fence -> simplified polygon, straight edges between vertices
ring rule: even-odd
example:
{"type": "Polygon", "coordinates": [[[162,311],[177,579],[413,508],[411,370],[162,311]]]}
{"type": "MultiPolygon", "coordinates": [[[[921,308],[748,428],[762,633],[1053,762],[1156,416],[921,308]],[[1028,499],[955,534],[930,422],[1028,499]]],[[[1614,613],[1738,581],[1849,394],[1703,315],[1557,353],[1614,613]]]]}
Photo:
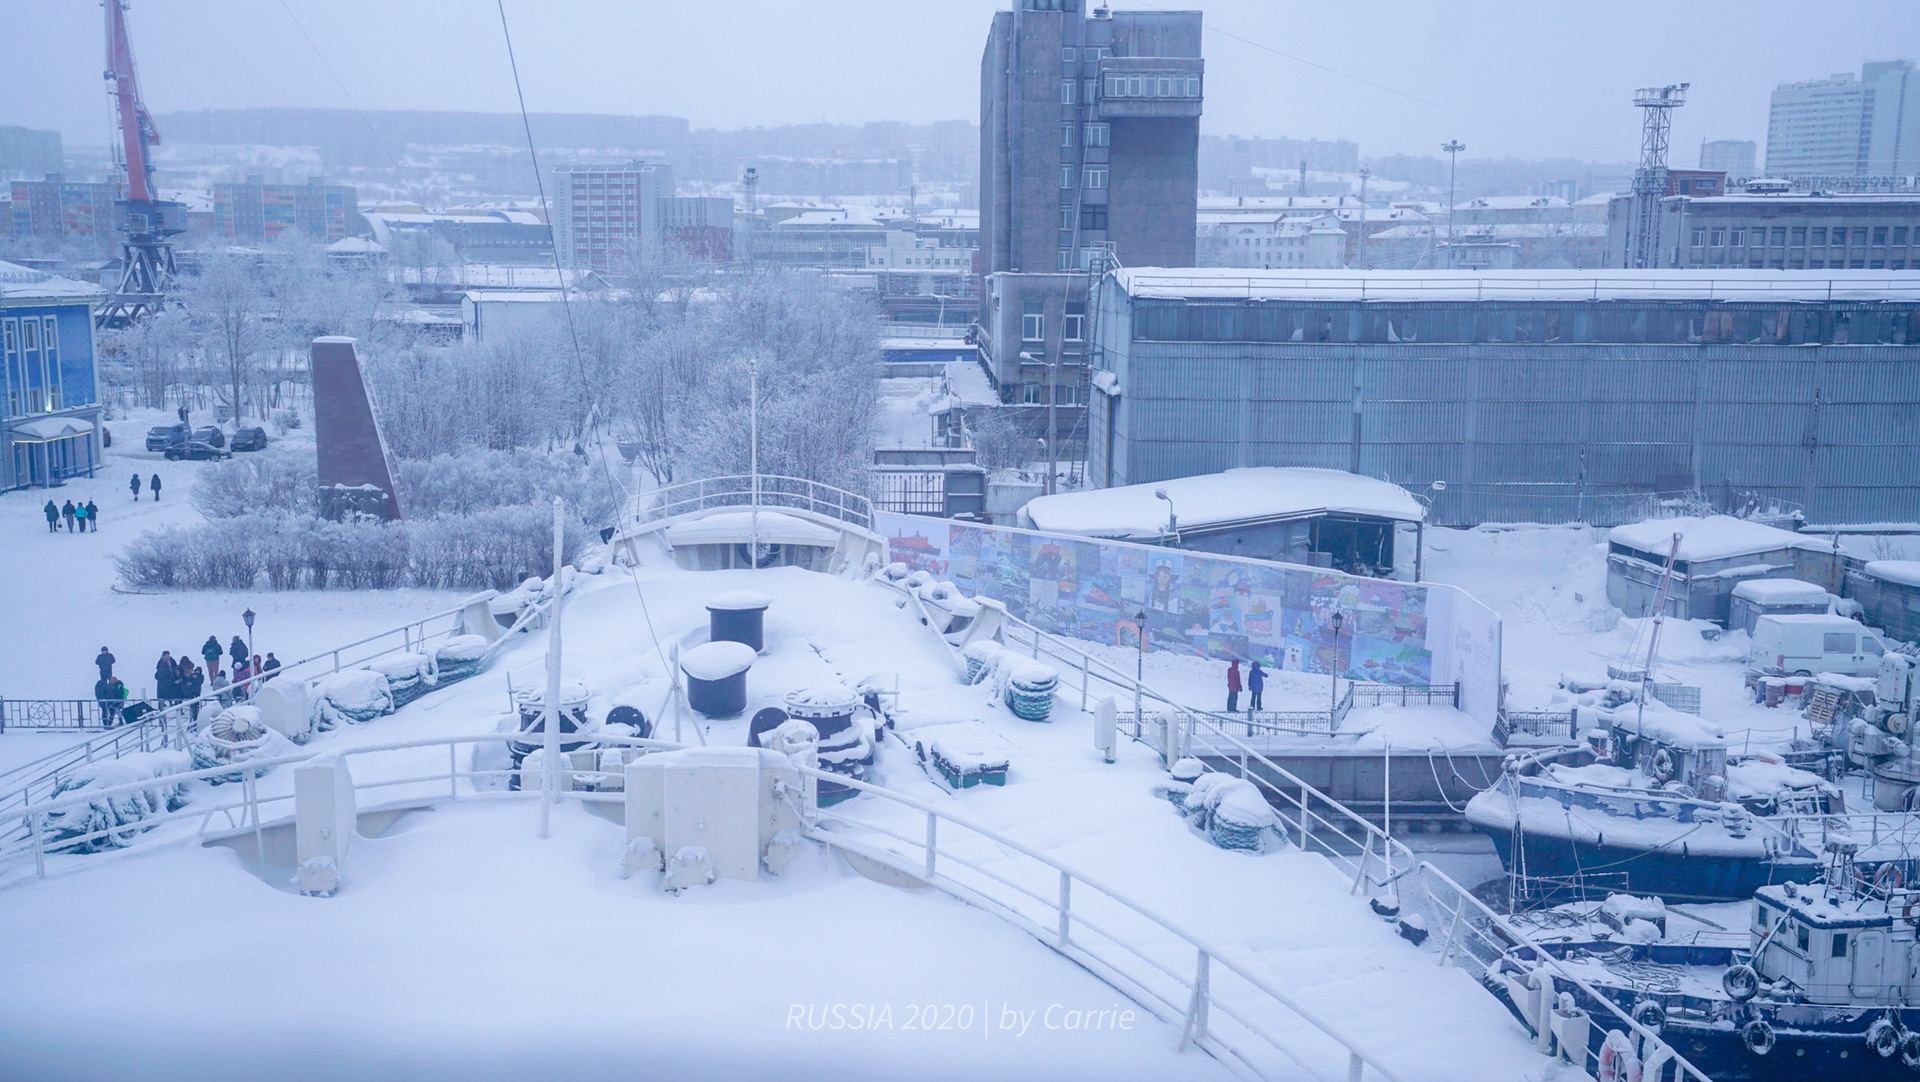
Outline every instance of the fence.
{"type": "Polygon", "coordinates": [[[788,508],[823,515],[869,530],[873,529],[873,507],[865,496],[805,479],[773,475],[759,475],[757,479],[749,474],[708,478],[679,484],[631,497],[621,518],[627,530],[634,530],[678,515],[716,508],[743,508],[755,505],[768,509],[788,508]]]}
{"type": "Polygon", "coordinates": [[[101,704],[98,700],[81,699],[31,700],[19,699],[0,699],[0,732],[13,729],[68,730],[79,731],[102,728],[101,704]]]}

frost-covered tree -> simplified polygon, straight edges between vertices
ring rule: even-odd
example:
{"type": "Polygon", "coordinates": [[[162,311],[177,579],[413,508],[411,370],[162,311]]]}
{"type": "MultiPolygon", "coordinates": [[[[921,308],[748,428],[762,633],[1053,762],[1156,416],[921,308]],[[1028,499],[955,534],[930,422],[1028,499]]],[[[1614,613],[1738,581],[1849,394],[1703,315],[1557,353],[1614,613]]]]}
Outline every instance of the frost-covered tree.
{"type": "Polygon", "coordinates": [[[188,325],[200,341],[210,365],[219,375],[219,384],[229,395],[233,421],[239,425],[245,414],[243,389],[255,379],[261,352],[268,344],[262,325],[268,310],[268,299],[259,263],[252,255],[221,250],[202,253],[196,274],[181,277],[175,298],[188,325]]]}

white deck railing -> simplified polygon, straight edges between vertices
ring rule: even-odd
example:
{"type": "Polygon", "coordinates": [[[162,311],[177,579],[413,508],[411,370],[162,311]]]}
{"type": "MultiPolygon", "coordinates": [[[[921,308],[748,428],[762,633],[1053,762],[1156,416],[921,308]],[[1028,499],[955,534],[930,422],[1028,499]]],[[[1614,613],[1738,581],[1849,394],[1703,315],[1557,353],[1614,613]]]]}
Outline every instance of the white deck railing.
{"type": "Polygon", "coordinates": [[[873,527],[873,508],[868,498],[852,492],[810,480],[776,475],[758,475],[757,494],[754,475],[731,475],[686,482],[630,497],[622,515],[623,532],[634,532],[675,516],[713,509],[738,509],[756,506],[771,510],[792,509],[829,517],[870,531],[873,527]]]}

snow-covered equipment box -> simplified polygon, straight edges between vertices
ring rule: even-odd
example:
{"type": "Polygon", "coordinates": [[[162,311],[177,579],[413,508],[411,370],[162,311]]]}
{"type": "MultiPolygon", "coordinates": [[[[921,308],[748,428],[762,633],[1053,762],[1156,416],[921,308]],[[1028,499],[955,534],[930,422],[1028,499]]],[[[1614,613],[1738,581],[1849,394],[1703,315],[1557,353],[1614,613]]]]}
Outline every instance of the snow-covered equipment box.
{"type": "Polygon", "coordinates": [[[986,725],[971,720],[926,726],[912,730],[908,735],[915,753],[925,768],[935,771],[948,786],[956,790],[982,785],[1005,786],[1011,762],[1008,745],[986,725]]]}
{"type": "Polygon", "coordinates": [[[791,855],[781,836],[797,837],[802,826],[799,796],[804,790],[800,773],[786,756],[767,748],[705,747],[645,755],[627,767],[625,817],[629,859],[622,866],[628,874],[646,867],[667,872],[665,886],[675,891],[716,877],[751,881],[757,879],[764,863],[773,872],[791,855]],[[675,875],[668,853],[693,875],[675,875]]]}

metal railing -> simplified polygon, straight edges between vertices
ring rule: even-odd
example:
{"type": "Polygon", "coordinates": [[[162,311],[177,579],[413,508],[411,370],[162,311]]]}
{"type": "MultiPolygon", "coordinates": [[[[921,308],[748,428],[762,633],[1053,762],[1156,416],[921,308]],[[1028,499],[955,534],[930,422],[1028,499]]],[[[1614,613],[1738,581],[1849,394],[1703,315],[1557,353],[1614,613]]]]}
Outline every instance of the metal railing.
{"type": "MultiPolygon", "coordinates": [[[[630,497],[621,520],[629,532],[678,515],[718,508],[742,508],[755,504],[755,478],[751,475],[731,475],[682,483],[630,497]]],[[[805,479],[773,475],[758,475],[758,506],[768,509],[794,509],[829,517],[869,530],[873,528],[873,508],[869,499],[856,493],[805,479]]]]}
{"type": "MultiPolygon", "coordinates": [[[[1318,852],[1353,875],[1352,892],[1391,891],[1421,911],[1427,928],[1439,935],[1439,964],[1458,964],[1490,991],[1499,984],[1491,973],[1516,945],[1532,946],[1530,939],[1469,891],[1376,824],[1323,793],[1220,725],[1233,718],[1182,707],[1121,671],[1046,632],[1009,615],[1005,622],[1010,643],[1025,635],[1032,656],[1070,660],[1081,672],[1083,709],[1094,679],[1140,699],[1165,704],[1170,722],[1165,737],[1172,746],[1158,748],[1169,762],[1175,754],[1198,757],[1211,771],[1219,766],[1256,785],[1275,810],[1288,837],[1304,851],[1318,852]]],[[[1540,980],[1579,989],[1587,1000],[1606,1012],[1593,1020],[1602,1029],[1615,1028],[1638,1039],[1644,1048],[1670,1055],[1674,1082],[1710,1082],[1709,1078],[1647,1028],[1544,951],[1533,950],[1540,980]]],[[[1598,1072],[1598,1045],[1562,1051],[1583,1069],[1598,1072]]],[[[1539,1032],[1533,1020],[1523,1018],[1545,1052],[1554,1051],[1552,1034],[1539,1032]]],[[[1134,737],[1147,742],[1154,729],[1149,727],[1134,737]]],[[[1643,1082],[1666,1082],[1649,1075],[1643,1082]]]]}
{"type": "Polygon", "coordinates": [[[61,730],[82,731],[102,728],[104,700],[79,699],[0,699],[0,733],[10,729],[61,730]]]}
{"type": "Polygon", "coordinates": [[[1250,950],[1224,950],[1088,875],[989,827],[956,817],[945,809],[878,786],[815,769],[812,776],[853,788],[915,813],[924,820],[924,833],[916,838],[889,828],[851,802],[820,810],[822,828],[809,831],[811,837],[878,862],[1000,916],[1116,988],[1180,1031],[1180,1047],[1194,1044],[1261,1077],[1297,1077],[1299,1071],[1324,1079],[1329,1053],[1351,1082],[1359,1082],[1367,1070],[1394,1082],[1402,1077],[1379,1061],[1374,1054],[1244,959],[1250,950]],[[1299,1026],[1283,1024],[1287,1017],[1304,1022],[1323,1039],[1320,1049],[1298,1049],[1299,1026]],[[1280,1054],[1293,1065],[1277,1076],[1260,1044],[1280,1054]],[[850,831],[880,836],[884,841],[851,838],[850,831]],[[988,856],[969,860],[968,851],[988,856]]]}

